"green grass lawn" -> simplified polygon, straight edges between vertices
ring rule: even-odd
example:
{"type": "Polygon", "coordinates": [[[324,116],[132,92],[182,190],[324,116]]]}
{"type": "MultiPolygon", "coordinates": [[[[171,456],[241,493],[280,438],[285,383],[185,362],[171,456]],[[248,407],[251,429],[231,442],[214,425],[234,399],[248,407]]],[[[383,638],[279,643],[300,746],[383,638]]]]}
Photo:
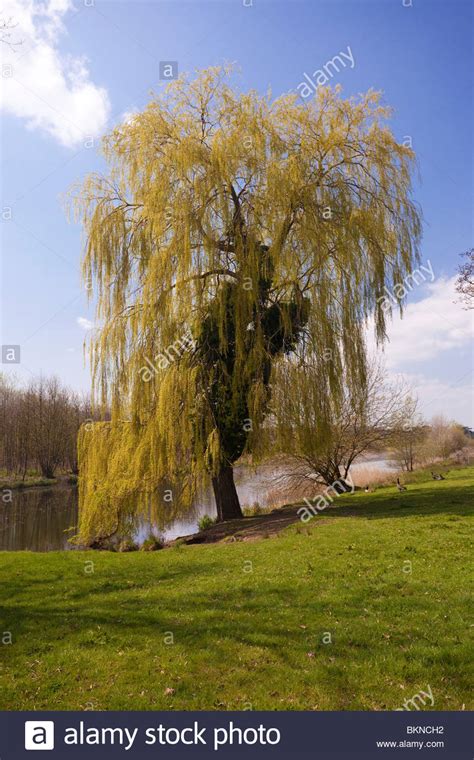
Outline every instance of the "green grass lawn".
{"type": "Polygon", "coordinates": [[[158,552],[122,554],[74,551],[48,554],[0,553],[1,598],[0,632],[11,632],[12,643],[0,644],[0,709],[275,709],[279,710],[394,709],[429,685],[437,710],[471,709],[470,635],[474,630],[469,613],[470,518],[474,492],[473,467],[450,472],[445,482],[414,482],[405,494],[389,488],[346,496],[305,526],[299,524],[268,540],[176,548],[158,552]]]}

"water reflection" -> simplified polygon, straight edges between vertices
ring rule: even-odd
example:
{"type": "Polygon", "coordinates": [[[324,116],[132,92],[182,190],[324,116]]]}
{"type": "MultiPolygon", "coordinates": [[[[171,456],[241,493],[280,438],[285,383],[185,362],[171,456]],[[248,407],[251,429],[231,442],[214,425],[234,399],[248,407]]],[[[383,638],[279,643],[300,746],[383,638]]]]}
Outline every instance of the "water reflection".
{"type": "Polygon", "coordinates": [[[57,486],[53,488],[16,489],[12,491],[11,502],[4,503],[0,502],[0,550],[20,550],[43,551],[61,550],[71,548],[68,539],[71,534],[68,529],[75,528],[77,521],[77,488],[57,486]]]}
{"type": "MultiPolygon", "coordinates": [[[[78,489],[73,486],[58,486],[51,488],[41,488],[12,490],[12,503],[0,503],[0,550],[13,550],[48,551],[74,549],[68,540],[75,532],[78,516],[78,489]]],[[[152,533],[169,540],[196,532],[200,518],[206,514],[212,517],[216,514],[213,494],[210,489],[200,494],[187,514],[176,516],[174,503],[169,500],[169,492],[164,488],[149,498],[148,516],[137,521],[135,537],[139,544],[152,533]]],[[[256,500],[263,506],[267,505],[269,484],[273,468],[259,468],[237,467],[235,474],[236,485],[242,505],[253,504],[256,500]]]]}
{"type": "MultiPolygon", "coordinates": [[[[21,550],[40,551],[65,550],[75,548],[67,540],[75,534],[78,517],[78,490],[75,486],[58,485],[53,488],[38,488],[12,491],[12,503],[0,502],[0,550],[21,550]]],[[[135,538],[139,544],[152,533],[168,540],[194,533],[198,530],[199,518],[207,514],[213,518],[216,514],[213,494],[210,488],[201,494],[187,514],[177,516],[174,502],[169,500],[169,492],[164,488],[149,498],[147,518],[143,517],[136,523],[135,538]]],[[[263,507],[276,504],[272,487],[281,471],[269,464],[255,468],[240,466],[235,468],[235,482],[242,506],[258,503],[263,507]]],[[[394,466],[384,459],[370,460],[370,465],[373,469],[388,471],[394,466]]],[[[354,471],[365,466],[361,463],[353,467],[354,471]]]]}

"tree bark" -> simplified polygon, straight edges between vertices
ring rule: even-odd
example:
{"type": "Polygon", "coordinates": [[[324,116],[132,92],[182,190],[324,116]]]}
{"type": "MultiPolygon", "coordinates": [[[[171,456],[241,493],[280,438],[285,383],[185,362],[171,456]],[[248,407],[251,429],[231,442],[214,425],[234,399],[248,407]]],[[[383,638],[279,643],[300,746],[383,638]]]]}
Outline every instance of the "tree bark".
{"type": "Polygon", "coordinates": [[[233,472],[233,467],[229,465],[222,467],[217,476],[212,478],[212,482],[215,498],[218,518],[218,522],[234,519],[242,518],[243,514],[240,505],[239,500],[234,481],[233,472]]]}
{"type": "Polygon", "coordinates": [[[43,477],[50,479],[54,479],[54,471],[55,471],[53,467],[47,464],[43,465],[42,463],[40,466],[41,472],[43,477]]]}
{"type": "Polygon", "coordinates": [[[353,486],[346,481],[347,471],[344,476],[341,475],[339,466],[335,466],[332,470],[326,470],[320,473],[328,487],[333,487],[338,494],[348,493],[353,491],[353,486]]]}
{"type": "Polygon", "coordinates": [[[345,478],[340,478],[335,480],[332,484],[335,490],[338,494],[349,493],[353,491],[353,486],[346,481],[345,478]]]}

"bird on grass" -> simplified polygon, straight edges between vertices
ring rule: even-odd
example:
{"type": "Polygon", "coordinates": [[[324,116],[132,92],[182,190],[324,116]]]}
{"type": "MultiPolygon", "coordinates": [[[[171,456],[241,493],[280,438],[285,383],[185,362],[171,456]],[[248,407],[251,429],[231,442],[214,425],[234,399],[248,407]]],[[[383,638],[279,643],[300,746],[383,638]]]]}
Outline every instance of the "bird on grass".
{"type": "Polygon", "coordinates": [[[432,478],[437,481],[445,480],[445,478],[442,474],[438,473],[435,473],[431,472],[432,478]]]}
{"type": "Polygon", "coordinates": [[[399,492],[402,492],[407,490],[407,487],[403,485],[400,484],[400,481],[398,477],[396,482],[397,488],[399,492]]]}

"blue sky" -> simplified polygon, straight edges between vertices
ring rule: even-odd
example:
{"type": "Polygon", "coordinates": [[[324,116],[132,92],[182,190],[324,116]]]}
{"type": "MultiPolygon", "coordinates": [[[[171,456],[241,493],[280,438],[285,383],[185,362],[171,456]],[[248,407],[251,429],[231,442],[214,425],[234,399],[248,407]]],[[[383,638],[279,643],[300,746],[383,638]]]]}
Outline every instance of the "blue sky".
{"type": "Polygon", "coordinates": [[[474,424],[472,401],[472,358],[469,314],[454,302],[453,279],[461,252],[472,246],[473,62],[472,3],[455,0],[302,1],[245,0],[122,2],[99,0],[8,0],[2,3],[3,14],[18,21],[10,40],[21,45],[2,45],[2,163],[1,180],[2,234],[1,344],[21,344],[21,363],[13,369],[25,381],[34,373],[57,374],[70,386],[87,389],[90,373],[83,357],[83,342],[93,317],[80,283],[81,230],[66,219],[62,197],[70,185],[90,171],[104,168],[98,150],[100,135],[129,112],[139,109],[147,102],[151,88],[158,92],[163,85],[159,78],[159,61],[177,61],[180,72],[231,61],[241,66],[236,87],[264,91],[270,86],[275,95],[293,89],[341,52],[349,50],[353,60],[331,76],[331,84],[342,84],[344,96],[374,88],[383,90],[385,101],[395,109],[392,127],[400,140],[409,140],[418,156],[421,178],[414,194],[424,213],[423,262],[430,260],[434,276],[412,290],[404,320],[395,319],[385,353],[390,372],[406,374],[419,396],[425,416],[443,412],[466,424],[474,424]]]}

